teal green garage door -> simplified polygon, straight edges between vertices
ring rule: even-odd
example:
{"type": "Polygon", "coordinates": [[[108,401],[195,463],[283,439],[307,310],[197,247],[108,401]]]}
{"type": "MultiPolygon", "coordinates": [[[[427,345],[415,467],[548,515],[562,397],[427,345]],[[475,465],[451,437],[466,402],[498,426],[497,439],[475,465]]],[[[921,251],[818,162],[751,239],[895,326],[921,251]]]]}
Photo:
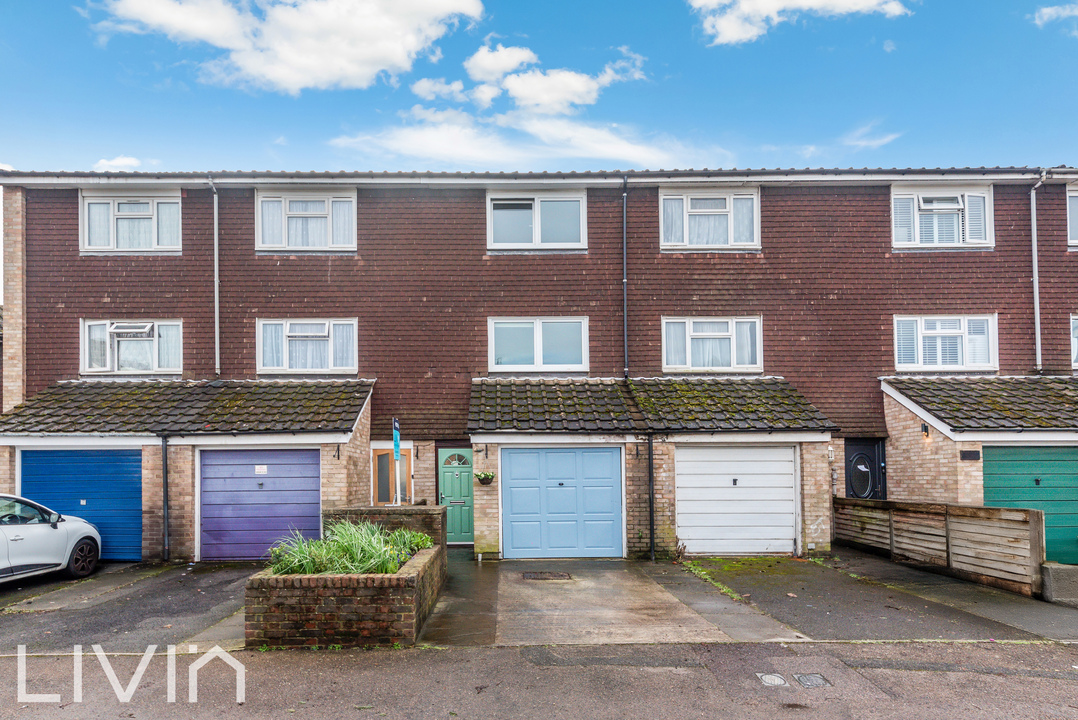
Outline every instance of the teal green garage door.
{"type": "Polygon", "coordinates": [[[994,507],[1016,507],[1042,510],[1045,514],[1045,540],[1047,560],[1070,564],[1078,564],[1078,447],[984,447],[983,452],[984,490],[984,505],[994,507]]]}

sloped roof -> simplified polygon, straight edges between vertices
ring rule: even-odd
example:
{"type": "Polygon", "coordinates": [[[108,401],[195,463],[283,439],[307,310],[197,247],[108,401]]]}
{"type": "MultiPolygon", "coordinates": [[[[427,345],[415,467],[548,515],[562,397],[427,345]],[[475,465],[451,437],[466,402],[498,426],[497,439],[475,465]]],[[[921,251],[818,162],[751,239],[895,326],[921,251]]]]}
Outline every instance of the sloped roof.
{"type": "Polygon", "coordinates": [[[1073,430],[1078,429],[1078,377],[986,377],[916,378],[883,378],[887,384],[954,430],[1073,430]]]}
{"type": "Polygon", "coordinates": [[[568,379],[527,378],[482,378],[473,380],[469,418],[469,432],[529,431],[534,432],[691,432],[802,430],[827,431],[838,429],[788,382],[780,378],[590,378],[568,379]]]}
{"type": "Polygon", "coordinates": [[[42,391],[0,417],[0,434],[76,433],[81,434],[184,434],[350,432],[371,392],[373,380],[272,382],[216,381],[83,381],[61,383],[42,391]]]}

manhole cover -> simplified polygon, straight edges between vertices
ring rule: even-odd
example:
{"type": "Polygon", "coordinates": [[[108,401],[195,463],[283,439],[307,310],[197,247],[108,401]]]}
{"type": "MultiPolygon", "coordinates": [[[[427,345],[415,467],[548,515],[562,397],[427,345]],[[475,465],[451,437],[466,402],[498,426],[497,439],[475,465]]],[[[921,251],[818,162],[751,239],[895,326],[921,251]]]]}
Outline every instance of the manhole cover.
{"type": "Polygon", "coordinates": [[[523,579],[528,580],[571,580],[571,577],[569,573],[561,572],[539,571],[531,571],[529,572],[523,572],[523,579]]]}
{"type": "Polygon", "coordinates": [[[810,674],[793,674],[796,681],[805,688],[815,688],[831,686],[831,684],[823,675],[816,673],[810,674]]]}
{"type": "Polygon", "coordinates": [[[773,673],[755,673],[759,679],[765,686],[774,687],[788,686],[788,684],[782,675],[773,673]]]}

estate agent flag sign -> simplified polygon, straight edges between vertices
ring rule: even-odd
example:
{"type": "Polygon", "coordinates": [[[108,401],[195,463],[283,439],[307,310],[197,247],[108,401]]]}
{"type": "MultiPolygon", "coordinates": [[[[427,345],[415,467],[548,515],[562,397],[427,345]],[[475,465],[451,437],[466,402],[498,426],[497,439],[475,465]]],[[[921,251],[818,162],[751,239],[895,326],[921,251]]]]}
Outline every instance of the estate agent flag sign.
{"type": "Polygon", "coordinates": [[[396,472],[396,505],[402,505],[404,496],[402,482],[400,442],[400,426],[397,418],[393,418],[392,422],[393,432],[394,457],[396,472]]]}

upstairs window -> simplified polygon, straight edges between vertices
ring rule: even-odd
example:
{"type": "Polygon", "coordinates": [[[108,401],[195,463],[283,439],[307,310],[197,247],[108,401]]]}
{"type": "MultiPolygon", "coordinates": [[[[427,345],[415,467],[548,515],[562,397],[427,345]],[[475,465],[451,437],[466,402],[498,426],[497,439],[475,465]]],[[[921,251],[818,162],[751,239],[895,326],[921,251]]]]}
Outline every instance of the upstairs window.
{"type": "Polygon", "coordinates": [[[182,370],[182,324],[180,320],[160,321],[143,321],[114,320],[110,321],[84,321],[82,325],[82,372],[89,374],[123,374],[134,375],[157,374],[179,374],[182,370]]]}
{"type": "Polygon", "coordinates": [[[293,193],[285,194],[257,193],[256,223],[257,250],[317,251],[352,250],[357,248],[356,219],[356,194],[344,195],[302,194],[293,193]]]}
{"type": "Polygon", "coordinates": [[[1078,368],[1078,316],[1071,316],[1071,345],[1072,367],[1078,368]]]}
{"type": "Polygon", "coordinates": [[[959,190],[944,188],[922,191],[908,191],[895,187],[892,200],[893,244],[895,248],[951,248],[969,246],[991,246],[993,242],[993,229],[991,189],[959,190]]]}
{"type": "Polygon", "coordinates": [[[357,318],[345,319],[259,320],[257,324],[257,341],[258,371],[264,373],[357,373],[357,318]]]}
{"type": "Polygon", "coordinates": [[[762,371],[762,349],[759,317],[739,317],[735,318],[663,318],[663,370],[670,372],[709,371],[752,372],[762,371]]]}
{"type": "Polygon", "coordinates": [[[488,194],[487,231],[487,245],[490,250],[535,250],[586,249],[586,202],[584,193],[561,194],[546,193],[530,195],[508,194],[488,194]]]}
{"type": "Polygon", "coordinates": [[[588,371],[588,322],[586,317],[550,317],[546,318],[489,318],[488,323],[488,360],[490,372],[537,371],[588,371]]]}
{"type": "Polygon", "coordinates": [[[81,251],[98,252],[146,253],[181,251],[181,207],[179,190],[169,194],[131,195],[105,195],[83,190],[81,205],[80,246],[81,251]]]}
{"type": "Polygon", "coordinates": [[[1069,190],[1067,197],[1068,219],[1068,243],[1072,246],[1078,246],[1078,188],[1073,188],[1069,190]]]}
{"type": "Polygon", "coordinates": [[[934,316],[930,317],[895,317],[895,357],[897,370],[996,370],[997,366],[996,316],[934,316]]]}
{"type": "Polygon", "coordinates": [[[665,249],[712,250],[756,248],[760,247],[757,205],[758,193],[706,193],[679,194],[661,193],[660,200],[662,220],[660,246],[665,249]]]}

